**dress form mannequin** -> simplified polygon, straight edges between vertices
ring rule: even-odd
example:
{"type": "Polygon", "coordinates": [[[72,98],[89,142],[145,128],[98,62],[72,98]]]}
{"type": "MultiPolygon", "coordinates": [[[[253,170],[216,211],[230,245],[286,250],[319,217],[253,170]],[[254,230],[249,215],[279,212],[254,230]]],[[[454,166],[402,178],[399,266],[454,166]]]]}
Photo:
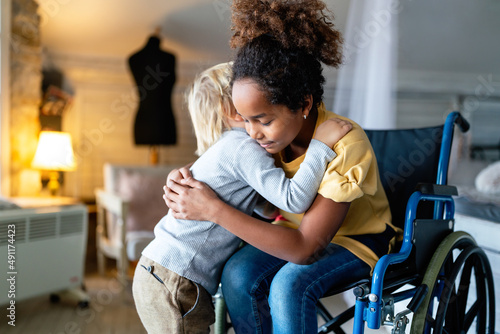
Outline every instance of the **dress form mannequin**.
{"type": "Polygon", "coordinates": [[[134,139],[136,145],[150,145],[150,160],[152,164],[157,164],[158,160],[158,146],[163,145],[172,145],[176,144],[177,138],[175,121],[172,109],[171,96],[176,77],[175,76],[175,55],[160,49],[159,30],[150,36],[145,46],[140,50],[129,57],[128,63],[138,90],[139,96],[139,104],[134,123],[134,139]]]}

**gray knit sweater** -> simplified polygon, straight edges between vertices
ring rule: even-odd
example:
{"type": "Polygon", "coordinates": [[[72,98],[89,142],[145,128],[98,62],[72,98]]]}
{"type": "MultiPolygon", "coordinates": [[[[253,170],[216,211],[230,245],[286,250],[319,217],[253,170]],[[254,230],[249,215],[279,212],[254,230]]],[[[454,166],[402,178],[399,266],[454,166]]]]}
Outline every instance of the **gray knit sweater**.
{"type": "MultiPolygon", "coordinates": [[[[292,179],[287,179],[283,170],[275,167],[273,158],[241,128],[233,128],[232,130],[224,132],[220,140],[207,150],[191,167],[193,177],[211,187],[224,202],[247,214],[251,214],[255,207],[259,193],[270,202],[281,209],[295,213],[301,213],[307,210],[315,197],[327,165],[336,155],[333,150],[320,141],[312,140],[299,170],[292,179]]],[[[218,225],[208,221],[177,220],[169,213],[159,221],[154,230],[155,238],[144,250],[142,254],[172,271],[201,285],[212,295],[216,292],[224,264],[239,246],[241,240],[218,225]]]]}

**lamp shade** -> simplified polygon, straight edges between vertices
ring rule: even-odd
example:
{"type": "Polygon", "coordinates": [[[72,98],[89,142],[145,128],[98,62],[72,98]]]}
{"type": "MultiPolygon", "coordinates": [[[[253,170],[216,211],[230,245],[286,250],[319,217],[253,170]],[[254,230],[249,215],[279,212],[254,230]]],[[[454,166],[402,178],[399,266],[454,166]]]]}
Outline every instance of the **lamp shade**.
{"type": "Polygon", "coordinates": [[[32,167],[39,169],[57,171],[71,171],[76,169],[75,157],[73,151],[71,137],[69,133],[54,131],[42,131],[39,136],[39,140],[35,156],[32,162],[32,167]]]}

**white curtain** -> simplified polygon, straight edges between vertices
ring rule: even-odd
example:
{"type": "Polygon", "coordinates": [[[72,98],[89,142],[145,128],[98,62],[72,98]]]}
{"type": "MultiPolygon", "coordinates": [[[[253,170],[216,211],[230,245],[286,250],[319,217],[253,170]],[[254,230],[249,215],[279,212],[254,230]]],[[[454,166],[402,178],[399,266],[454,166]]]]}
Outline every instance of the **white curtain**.
{"type": "Polygon", "coordinates": [[[395,93],[396,83],[397,55],[397,40],[398,14],[401,10],[399,1],[387,0],[351,0],[344,40],[344,61],[340,68],[338,75],[334,100],[333,111],[349,118],[356,122],[366,129],[391,129],[396,127],[395,93]]]}

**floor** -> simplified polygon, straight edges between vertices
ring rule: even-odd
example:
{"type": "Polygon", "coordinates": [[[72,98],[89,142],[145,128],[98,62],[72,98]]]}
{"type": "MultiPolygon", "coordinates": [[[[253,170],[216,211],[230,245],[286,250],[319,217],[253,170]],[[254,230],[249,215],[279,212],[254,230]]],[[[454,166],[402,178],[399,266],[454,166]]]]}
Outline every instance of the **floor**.
{"type": "Polygon", "coordinates": [[[12,327],[4,320],[0,322],[0,333],[39,334],[86,334],[105,334],[109,333],[134,334],[146,333],[137,315],[129,287],[125,288],[115,279],[111,277],[101,277],[94,272],[85,276],[85,286],[90,299],[89,308],[78,308],[76,299],[70,298],[63,298],[57,303],[51,302],[49,296],[45,295],[16,303],[16,326],[12,327]]]}

